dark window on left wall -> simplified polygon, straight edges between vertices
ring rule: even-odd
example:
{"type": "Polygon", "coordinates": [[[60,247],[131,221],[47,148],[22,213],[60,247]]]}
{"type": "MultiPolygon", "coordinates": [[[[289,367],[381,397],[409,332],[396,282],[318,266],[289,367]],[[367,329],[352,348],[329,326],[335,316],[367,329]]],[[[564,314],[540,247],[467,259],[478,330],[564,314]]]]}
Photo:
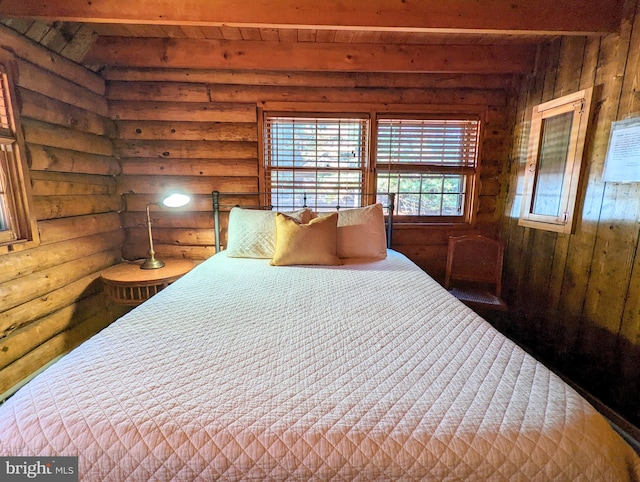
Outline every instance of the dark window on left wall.
{"type": "Polygon", "coordinates": [[[6,64],[0,63],[0,246],[11,248],[18,244],[36,240],[37,233],[35,227],[35,223],[30,214],[28,169],[23,158],[22,138],[20,134],[13,85],[11,78],[11,70],[6,64]]]}

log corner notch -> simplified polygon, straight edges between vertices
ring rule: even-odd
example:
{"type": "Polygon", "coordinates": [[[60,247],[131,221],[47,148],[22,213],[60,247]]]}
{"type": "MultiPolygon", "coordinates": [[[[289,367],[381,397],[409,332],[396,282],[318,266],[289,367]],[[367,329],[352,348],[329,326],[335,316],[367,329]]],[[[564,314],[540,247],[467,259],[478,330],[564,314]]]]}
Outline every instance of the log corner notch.
{"type": "Polygon", "coordinates": [[[393,31],[398,32],[418,32],[553,35],[587,35],[613,33],[619,28],[624,0],[497,0],[470,1],[466,0],[402,0],[369,0],[365,2],[345,2],[341,0],[324,0],[320,9],[316,3],[303,0],[185,0],[179,2],[168,2],[160,0],[142,0],[118,3],[105,1],[67,0],[63,2],[26,2],[22,0],[1,0],[0,9],[3,17],[24,17],[55,21],[65,21],[81,23],[108,23],[275,28],[393,31]]]}

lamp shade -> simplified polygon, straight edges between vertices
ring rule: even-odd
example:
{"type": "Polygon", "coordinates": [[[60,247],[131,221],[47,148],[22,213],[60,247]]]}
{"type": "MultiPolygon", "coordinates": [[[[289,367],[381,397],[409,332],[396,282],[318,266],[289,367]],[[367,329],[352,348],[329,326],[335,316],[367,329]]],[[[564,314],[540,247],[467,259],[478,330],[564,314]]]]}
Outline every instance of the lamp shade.
{"type": "Polygon", "coordinates": [[[164,197],[161,204],[167,207],[176,208],[184,206],[189,203],[191,199],[189,195],[183,193],[175,192],[164,197]]]}

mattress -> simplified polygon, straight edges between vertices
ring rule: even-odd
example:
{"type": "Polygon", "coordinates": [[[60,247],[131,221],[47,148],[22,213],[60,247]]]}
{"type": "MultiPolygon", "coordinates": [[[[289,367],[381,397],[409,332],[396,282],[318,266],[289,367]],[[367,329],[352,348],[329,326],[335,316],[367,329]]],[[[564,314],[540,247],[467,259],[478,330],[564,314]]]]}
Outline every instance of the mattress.
{"type": "Polygon", "coordinates": [[[79,475],[85,481],[212,480],[602,480],[619,482],[640,479],[640,459],[609,426],[604,418],[568,385],[449,294],[403,255],[390,250],[385,260],[326,267],[272,267],[267,259],[233,259],[220,252],[77,348],[26,385],[0,407],[0,455],[79,455],[79,475]]]}

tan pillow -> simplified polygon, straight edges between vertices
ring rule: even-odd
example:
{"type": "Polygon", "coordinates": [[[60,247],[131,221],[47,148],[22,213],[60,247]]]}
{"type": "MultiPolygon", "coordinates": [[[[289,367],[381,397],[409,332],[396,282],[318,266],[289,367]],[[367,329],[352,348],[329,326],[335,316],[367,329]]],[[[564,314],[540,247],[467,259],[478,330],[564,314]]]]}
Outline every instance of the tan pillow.
{"type": "Polygon", "coordinates": [[[305,224],[299,222],[280,213],[276,213],[275,217],[276,231],[276,246],[271,265],[275,266],[298,265],[339,265],[343,263],[336,255],[336,242],[338,214],[336,213],[314,219],[305,224]]]}
{"type": "MultiPolygon", "coordinates": [[[[229,216],[226,253],[228,257],[253,258],[272,258],[275,250],[275,219],[274,212],[269,210],[250,209],[235,207],[230,210],[229,216]]],[[[286,214],[302,222],[308,222],[310,218],[310,210],[305,208],[286,214]]]]}
{"type": "Polygon", "coordinates": [[[382,205],[378,203],[361,208],[339,210],[337,241],[337,255],[341,258],[357,258],[384,259],[387,255],[387,244],[383,210],[382,205]]]}

